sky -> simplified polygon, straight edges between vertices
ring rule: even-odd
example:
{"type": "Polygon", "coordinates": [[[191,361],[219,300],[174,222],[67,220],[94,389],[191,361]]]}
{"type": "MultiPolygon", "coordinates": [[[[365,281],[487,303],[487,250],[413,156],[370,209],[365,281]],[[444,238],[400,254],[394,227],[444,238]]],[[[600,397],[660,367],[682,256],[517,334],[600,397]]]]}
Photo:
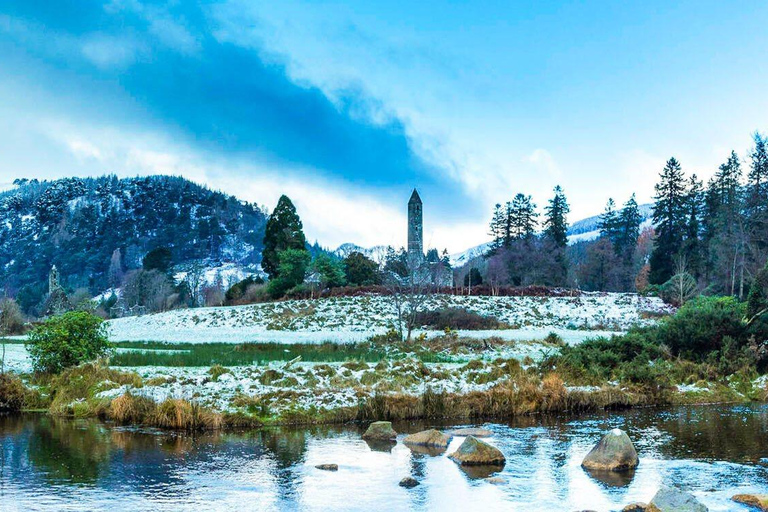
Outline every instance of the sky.
{"type": "Polygon", "coordinates": [[[461,2],[411,1],[354,2],[257,1],[0,0],[0,187],[18,178],[51,179],[68,176],[178,174],[272,209],[282,193],[295,202],[308,238],[330,248],[349,241],[365,246],[406,244],[406,203],[414,186],[424,200],[425,246],[457,252],[486,241],[493,206],[525,192],[542,208],[559,184],[570,202],[572,221],[599,213],[610,196],[620,205],[636,192],[639,203],[650,202],[656,177],[668,158],[675,155],[686,171],[707,179],[734,149],[746,160],[754,131],[768,132],[768,2],[634,1],[461,2]]]}

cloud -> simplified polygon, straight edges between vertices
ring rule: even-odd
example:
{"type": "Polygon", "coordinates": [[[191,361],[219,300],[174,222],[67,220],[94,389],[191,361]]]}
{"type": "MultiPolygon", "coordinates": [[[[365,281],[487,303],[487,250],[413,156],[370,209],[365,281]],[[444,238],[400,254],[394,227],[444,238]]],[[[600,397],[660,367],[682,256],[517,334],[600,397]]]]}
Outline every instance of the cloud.
{"type": "Polygon", "coordinates": [[[543,171],[552,177],[558,179],[562,177],[562,172],[551,154],[545,149],[537,148],[526,159],[526,161],[534,166],[538,170],[543,171]]]}

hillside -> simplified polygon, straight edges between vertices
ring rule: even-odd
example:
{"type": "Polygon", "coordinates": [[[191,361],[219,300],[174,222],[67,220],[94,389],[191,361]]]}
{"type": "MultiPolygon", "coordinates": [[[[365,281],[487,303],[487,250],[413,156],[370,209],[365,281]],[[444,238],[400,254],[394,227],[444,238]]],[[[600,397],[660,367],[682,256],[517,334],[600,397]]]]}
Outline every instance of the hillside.
{"type": "Polygon", "coordinates": [[[118,179],[115,175],[96,178],[69,178],[52,181],[19,180],[12,189],[0,193],[0,289],[16,296],[23,307],[37,303],[46,292],[47,274],[54,263],[59,268],[63,285],[68,289],[87,288],[93,295],[110,287],[115,275],[140,266],[142,257],[151,249],[163,246],[171,249],[174,265],[182,265],[191,261],[226,262],[255,266],[259,263],[267,214],[259,207],[201,186],[181,177],[155,176],[118,179]]]}
{"type": "MultiPolygon", "coordinates": [[[[297,300],[241,306],[197,308],[109,320],[110,337],[116,341],[213,342],[275,342],[286,343],[331,341],[340,342],[362,341],[374,333],[383,334],[396,323],[392,301],[382,295],[326,298],[319,300],[297,300]]],[[[541,339],[553,330],[567,341],[578,342],[590,335],[603,334],[607,331],[623,331],[633,325],[653,323],[658,315],[669,313],[670,309],[658,298],[618,293],[585,293],[577,297],[506,297],[435,295],[423,304],[424,311],[445,308],[463,308],[482,315],[494,317],[508,324],[511,329],[488,331],[470,331],[461,333],[468,336],[482,335],[524,340],[541,339]]]]}

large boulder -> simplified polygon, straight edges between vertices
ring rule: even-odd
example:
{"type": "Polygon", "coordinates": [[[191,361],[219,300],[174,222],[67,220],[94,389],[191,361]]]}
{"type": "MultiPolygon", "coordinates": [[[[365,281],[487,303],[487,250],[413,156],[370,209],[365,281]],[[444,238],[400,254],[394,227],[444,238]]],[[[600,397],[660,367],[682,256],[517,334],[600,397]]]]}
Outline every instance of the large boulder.
{"type": "Polygon", "coordinates": [[[691,494],[675,488],[666,487],[662,487],[652,499],[647,508],[647,512],[708,512],[708,508],[699,502],[696,497],[691,494]]]}
{"type": "Polygon", "coordinates": [[[396,441],[397,434],[392,427],[391,422],[387,421],[378,421],[370,424],[370,425],[362,437],[367,440],[376,441],[396,441]]]}
{"type": "Polygon", "coordinates": [[[768,495],[764,494],[737,494],[732,497],[733,501],[753,507],[758,510],[765,512],[768,512],[768,495]]]}
{"type": "Polygon", "coordinates": [[[479,428],[459,428],[452,431],[447,434],[454,436],[460,437],[465,436],[472,436],[476,438],[485,437],[489,437],[493,434],[490,430],[479,428]]]}
{"type": "Polygon", "coordinates": [[[430,447],[446,449],[451,442],[452,437],[444,434],[439,431],[434,429],[430,429],[406,436],[403,441],[407,445],[430,447]]]}
{"type": "Polygon", "coordinates": [[[633,503],[626,506],[622,509],[622,512],[647,512],[648,508],[647,504],[637,502],[639,503],[633,503]]]}
{"type": "Polygon", "coordinates": [[[501,451],[494,447],[469,435],[456,451],[448,457],[463,466],[503,466],[506,460],[501,451]]]}
{"type": "Polygon", "coordinates": [[[639,460],[636,451],[631,441],[626,433],[619,429],[613,429],[602,438],[599,442],[587,455],[581,464],[583,468],[594,471],[624,471],[632,469],[638,466],[639,460]]]}

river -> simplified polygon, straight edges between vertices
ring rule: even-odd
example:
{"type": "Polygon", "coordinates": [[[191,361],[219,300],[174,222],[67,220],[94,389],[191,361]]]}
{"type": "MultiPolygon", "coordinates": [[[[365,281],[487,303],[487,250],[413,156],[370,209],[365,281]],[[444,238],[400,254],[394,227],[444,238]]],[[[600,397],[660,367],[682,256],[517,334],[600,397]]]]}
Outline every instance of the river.
{"type": "MultiPolygon", "coordinates": [[[[244,432],[189,435],[144,429],[116,427],[93,420],[59,419],[40,414],[0,416],[0,510],[76,510],[143,511],[214,510],[259,511],[286,510],[338,511],[349,510],[498,510],[531,511],[619,510],[629,502],[648,501],[663,482],[692,492],[712,510],[747,510],[730,501],[731,495],[742,492],[768,492],[768,405],[693,406],[662,409],[649,408],[601,414],[521,418],[509,424],[484,423],[494,433],[487,441],[501,449],[508,459],[495,484],[483,479],[486,474],[468,474],[445,456],[413,452],[400,442],[389,450],[363,442],[359,425],[264,429],[244,432]],[[639,453],[641,463],[633,475],[618,475],[606,482],[592,477],[579,466],[585,454],[611,427],[627,430],[639,453]],[[421,485],[409,490],[397,485],[405,475],[415,477],[421,485]],[[337,472],[318,470],[315,464],[338,463],[337,472]]],[[[431,427],[454,426],[423,423],[395,423],[397,432],[409,433],[431,427]]],[[[454,438],[449,453],[463,440],[454,438]]]]}

